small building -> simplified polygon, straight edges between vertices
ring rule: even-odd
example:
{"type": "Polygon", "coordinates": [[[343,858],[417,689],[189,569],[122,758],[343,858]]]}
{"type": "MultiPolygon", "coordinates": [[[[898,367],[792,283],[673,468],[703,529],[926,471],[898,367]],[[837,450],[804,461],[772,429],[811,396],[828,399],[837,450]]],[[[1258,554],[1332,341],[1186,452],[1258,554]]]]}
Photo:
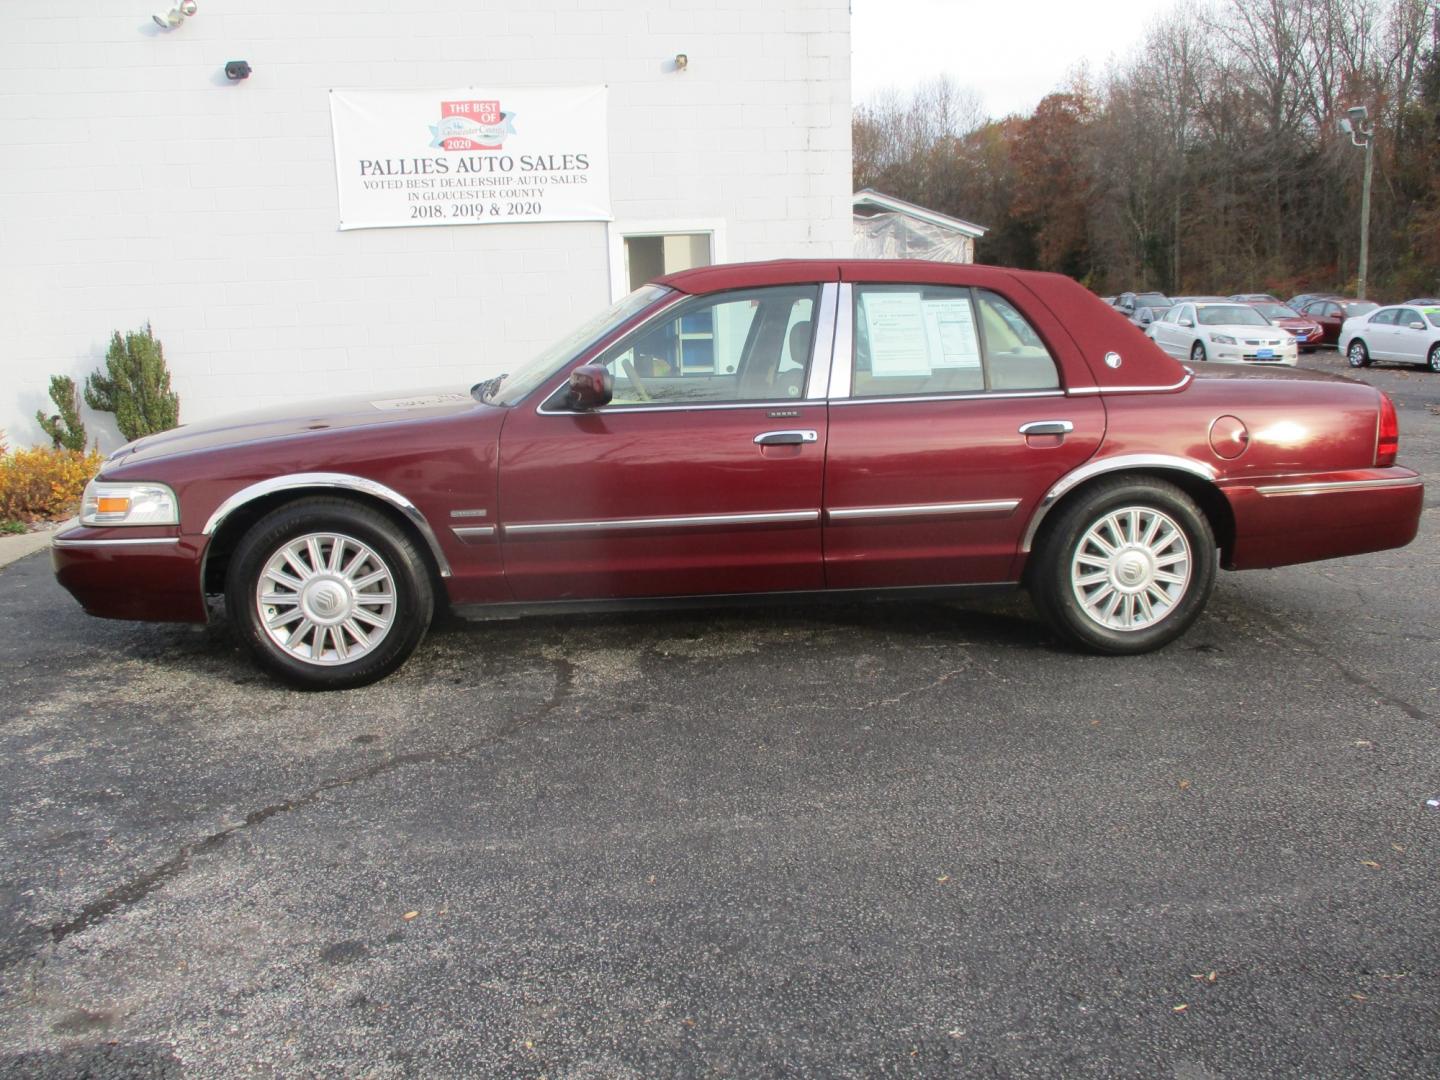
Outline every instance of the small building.
{"type": "Polygon", "coordinates": [[[983,227],[867,188],[853,194],[854,256],[863,258],[918,259],[958,263],[974,262],[974,243],[988,231],[983,227]]]}

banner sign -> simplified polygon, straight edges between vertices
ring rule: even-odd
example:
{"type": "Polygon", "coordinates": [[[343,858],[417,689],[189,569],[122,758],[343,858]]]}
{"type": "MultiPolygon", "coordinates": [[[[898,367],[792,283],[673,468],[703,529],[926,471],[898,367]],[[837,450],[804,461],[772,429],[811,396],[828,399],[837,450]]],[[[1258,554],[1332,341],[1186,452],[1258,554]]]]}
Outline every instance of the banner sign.
{"type": "Polygon", "coordinates": [[[424,91],[330,91],[341,230],[384,227],[611,220],[605,86],[569,88],[476,88],[424,91]]]}

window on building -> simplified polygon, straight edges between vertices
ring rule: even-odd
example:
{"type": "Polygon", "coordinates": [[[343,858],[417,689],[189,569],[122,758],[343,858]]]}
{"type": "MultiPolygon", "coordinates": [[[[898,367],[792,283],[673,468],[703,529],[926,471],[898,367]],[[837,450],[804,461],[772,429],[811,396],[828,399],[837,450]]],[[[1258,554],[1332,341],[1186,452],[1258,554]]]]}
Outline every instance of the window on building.
{"type": "Polygon", "coordinates": [[[657,277],[687,269],[711,265],[713,261],[711,234],[707,232],[624,236],[624,246],[628,286],[632,290],[657,277]]]}

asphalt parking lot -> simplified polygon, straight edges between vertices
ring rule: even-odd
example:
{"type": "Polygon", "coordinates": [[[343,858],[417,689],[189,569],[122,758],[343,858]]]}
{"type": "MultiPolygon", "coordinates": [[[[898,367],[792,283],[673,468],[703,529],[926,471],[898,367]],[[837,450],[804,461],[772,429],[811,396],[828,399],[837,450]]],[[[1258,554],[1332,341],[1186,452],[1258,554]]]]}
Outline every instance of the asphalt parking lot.
{"type": "MultiPolygon", "coordinates": [[[[439,627],[399,675],[364,691],[295,694],[260,677],[225,631],[90,620],[55,584],[42,554],[0,570],[0,1076],[707,1076],[1433,1076],[1440,1072],[1440,809],[1440,670],[1438,484],[1416,543],[1398,552],[1221,578],[1206,618],[1178,644],[1152,657],[1101,660],[1063,650],[1019,602],[595,617],[439,627]]],[[[1402,424],[1401,462],[1440,477],[1440,375],[1374,367],[1360,374],[1396,397],[1402,424]]],[[[1333,352],[1303,364],[1346,371],[1333,352]]]]}

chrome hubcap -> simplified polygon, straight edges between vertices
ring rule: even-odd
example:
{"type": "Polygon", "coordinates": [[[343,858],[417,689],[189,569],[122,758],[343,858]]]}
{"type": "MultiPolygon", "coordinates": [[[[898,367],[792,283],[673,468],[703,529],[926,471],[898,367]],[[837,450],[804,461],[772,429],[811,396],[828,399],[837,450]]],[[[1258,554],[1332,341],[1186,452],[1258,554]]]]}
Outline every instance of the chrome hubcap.
{"type": "Polygon", "coordinates": [[[1151,507],[1130,507],[1112,511],[1093,524],[1081,538],[1071,564],[1072,591],[1086,615],[1101,626],[1118,631],[1136,631],[1151,627],[1167,616],[1183,598],[1192,574],[1193,563],[1186,535],[1171,517],[1151,507]]]}
{"type": "Polygon", "coordinates": [[[294,659],[321,666],[350,663],[372,651],[390,633],[395,617],[396,595],[393,574],[383,560],[364,543],[343,534],[313,533],[289,541],[273,553],[260,574],[255,597],[261,623],[272,642],[294,659]]]}

